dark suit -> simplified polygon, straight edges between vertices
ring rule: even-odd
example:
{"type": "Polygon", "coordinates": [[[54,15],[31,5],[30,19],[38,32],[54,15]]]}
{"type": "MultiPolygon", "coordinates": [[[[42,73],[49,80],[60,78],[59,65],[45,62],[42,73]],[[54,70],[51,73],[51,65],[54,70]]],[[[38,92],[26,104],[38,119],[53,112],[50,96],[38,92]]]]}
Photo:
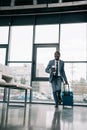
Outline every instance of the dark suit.
{"type": "MultiPolygon", "coordinates": [[[[54,60],[50,60],[45,70],[46,72],[50,74],[49,79],[50,83],[51,82],[53,81],[53,77],[54,75],[55,74],[51,73],[52,66],[55,65],[55,58],[54,60]]],[[[66,75],[64,69],[64,61],[60,60],[59,61],[59,69],[61,77],[62,78],[66,81],[67,80],[66,75]]]]}

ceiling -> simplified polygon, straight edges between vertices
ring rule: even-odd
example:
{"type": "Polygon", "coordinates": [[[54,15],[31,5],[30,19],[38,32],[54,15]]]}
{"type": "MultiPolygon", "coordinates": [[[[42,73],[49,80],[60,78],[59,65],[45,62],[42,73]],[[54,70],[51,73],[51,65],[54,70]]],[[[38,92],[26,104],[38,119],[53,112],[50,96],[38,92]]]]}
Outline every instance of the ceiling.
{"type": "Polygon", "coordinates": [[[0,16],[6,16],[21,15],[33,15],[42,14],[46,14],[61,13],[59,14],[64,13],[79,12],[87,12],[87,0],[0,0],[0,16]]]}

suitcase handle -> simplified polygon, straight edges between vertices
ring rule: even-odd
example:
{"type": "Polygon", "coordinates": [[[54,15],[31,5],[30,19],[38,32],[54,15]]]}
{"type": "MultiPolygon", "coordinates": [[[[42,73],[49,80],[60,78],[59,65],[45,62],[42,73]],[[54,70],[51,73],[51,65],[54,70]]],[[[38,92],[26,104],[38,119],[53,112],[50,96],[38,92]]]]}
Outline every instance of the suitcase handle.
{"type": "MultiPolygon", "coordinates": [[[[64,83],[63,82],[64,93],[65,91],[65,85],[67,84],[64,83]]],[[[68,93],[69,91],[69,84],[66,85],[68,85],[68,93]]]]}

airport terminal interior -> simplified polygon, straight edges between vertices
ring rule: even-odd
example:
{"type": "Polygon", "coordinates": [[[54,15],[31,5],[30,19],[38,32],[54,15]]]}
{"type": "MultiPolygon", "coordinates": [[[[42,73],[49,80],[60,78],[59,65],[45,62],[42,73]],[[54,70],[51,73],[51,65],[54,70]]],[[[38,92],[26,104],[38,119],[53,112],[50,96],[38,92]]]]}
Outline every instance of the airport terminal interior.
{"type": "Polygon", "coordinates": [[[87,68],[87,0],[0,0],[0,130],[78,130],[87,130],[87,68]],[[58,105],[58,108],[55,108],[54,98],[53,98],[51,85],[49,81],[49,74],[45,73],[45,69],[50,59],[54,59],[54,53],[56,50],[60,51],[60,57],[64,62],[64,67],[66,74],[68,80],[69,86],[62,83],[61,90],[61,97],[63,93],[65,87],[66,92],[70,91],[72,94],[73,105],[63,104],[63,99],[61,104],[58,105]]]}

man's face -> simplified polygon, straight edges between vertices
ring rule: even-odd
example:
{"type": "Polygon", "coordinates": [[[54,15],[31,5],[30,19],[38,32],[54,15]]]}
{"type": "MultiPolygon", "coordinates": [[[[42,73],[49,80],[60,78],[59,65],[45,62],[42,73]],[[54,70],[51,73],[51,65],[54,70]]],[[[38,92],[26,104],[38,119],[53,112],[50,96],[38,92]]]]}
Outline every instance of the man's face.
{"type": "Polygon", "coordinates": [[[55,52],[55,56],[54,54],[56,60],[59,60],[60,54],[57,52],[55,52]]]}

